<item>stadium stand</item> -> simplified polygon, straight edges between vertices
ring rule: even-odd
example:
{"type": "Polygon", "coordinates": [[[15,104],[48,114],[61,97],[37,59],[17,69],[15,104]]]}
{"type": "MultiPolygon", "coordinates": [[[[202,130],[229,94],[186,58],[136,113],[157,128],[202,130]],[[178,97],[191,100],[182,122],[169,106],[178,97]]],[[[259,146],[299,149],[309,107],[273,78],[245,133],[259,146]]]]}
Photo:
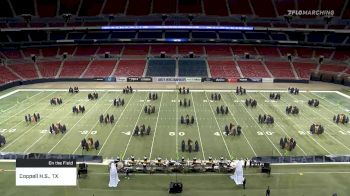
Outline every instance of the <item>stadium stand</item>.
{"type": "Polygon", "coordinates": [[[244,77],[257,77],[261,78],[262,77],[266,77],[266,78],[270,77],[268,73],[260,61],[237,61],[238,65],[240,68],[244,77]]]}
{"type": "Polygon", "coordinates": [[[176,72],[176,60],[172,59],[150,59],[148,62],[148,67],[147,71],[146,76],[165,76],[174,77],[176,72]]]}
{"type": "Polygon", "coordinates": [[[209,60],[208,63],[210,71],[212,77],[229,77],[240,78],[240,75],[233,61],[227,61],[221,60],[219,61],[209,60]]]}
{"type": "Polygon", "coordinates": [[[114,60],[94,60],[90,65],[83,76],[84,78],[101,77],[107,77],[111,75],[114,68],[116,64],[116,61],[114,60]]]}
{"type": "Polygon", "coordinates": [[[40,61],[36,63],[38,67],[43,78],[54,78],[57,74],[59,69],[62,62],[60,61],[42,62],[40,62],[40,61]]]}
{"type": "Polygon", "coordinates": [[[1,77],[0,78],[0,83],[2,84],[7,83],[21,79],[18,77],[9,70],[6,66],[0,65],[0,73],[1,77]]]}
{"type": "Polygon", "coordinates": [[[312,71],[316,69],[316,64],[312,63],[308,63],[294,62],[293,64],[295,68],[296,72],[299,76],[300,78],[305,79],[309,79],[312,71]]]}
{"type": "Polygon", "coordinates": [[[34,79],[38,78],[37,71],[35,70],[34,63],[24,63],[20,64],[14,64],[8,65],[8,68],[12,69],[12,70],[24,79],[34,79]]]}
{"type": "Polygon", "coordinates": [[[120,60],[117,66],[116,73],[115,71],[115,76],[142,76],[145,68],[146,61],[144,60],[120,60]]]}
{"type": "Polygon", "coordinates": [[[269,71],[270,71],[274,78],[288,78],[295,79],[295,77],[293,73],[292,68],[289,63],[290,62],[278,62],[266,61],[265,63],[269,71]]]}
{"type": "Polygon", "coordinates": [[[59,77],[64,78],[74,77],[75,78],[79,78],[80,76],[84,71],[89,63],[89,61],[64,61],[63,65],[62,70],[59,75],[59,77]]]}
{"type": "Polygon", "coordinates": [[[206,61],[202,59],[180,59],[178,62],[179,76],[185,76],[202,77],[207,77],[208,75],[206,61]]]}

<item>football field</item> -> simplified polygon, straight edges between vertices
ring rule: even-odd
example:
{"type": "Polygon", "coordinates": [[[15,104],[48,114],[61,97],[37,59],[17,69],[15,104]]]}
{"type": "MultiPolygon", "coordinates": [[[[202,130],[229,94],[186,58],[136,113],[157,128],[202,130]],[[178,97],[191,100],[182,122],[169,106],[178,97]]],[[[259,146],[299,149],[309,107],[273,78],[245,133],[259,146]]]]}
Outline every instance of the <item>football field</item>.
{"type": "Polygon", "coordinates": [[[95,89],[85,89],[76,94],[69,94],[66,90],[58,89],[19,89],[0,94],[0,134],[6,137],[7,144],[0,148],[0,152],[28,153],[32,152],[39,153],[70,154],[100,155],[106,158],[118,157],[125,159],[133,155],[137,159],[142,159],[145,155],[151,159],[159,157],[170,159],[188,158],[207,159],[210,155],[214,158],[238,159],[256,156],[286,156],[309,155],[345,155],[350,154],[350,130],[348,124],[334,124],[333,116],[339,114],[349,115],[350,105],[349,96],[335,91],[322,91],[302,92],[298,95],[293,95],[281,90],[281,100],[273,101],[269,99],[269,93],[277,90],[248,91],[246,95],[236,95],[233,91],[217,90],[194,90],[187,94],[178,94],[178,90],[139,90],[131,94],[124,94],[119,90],[97,90],[100,98],[92,101],[87,98],[95,89]],[[101,142],[98,150],[81,151],[80,142],[84,138],[92,138],[101,142]],[[189,140],[198,141],[200,148],[199,152],[181,152],[181,142],[189,140]],[[279,143],[281,137],[294,138],[298,146],[292,151],[287,151],[280,148],[279,143]],[[224,134],[224,127],[231,123],[242,126],[242,132],[240,136],[228,136],[224,134]],[[67,132],[63,134],[50,134],[48,130],[51,123],[59,123],[67,125],[67,132]],[[152,127],[149,135],[141,136],[133,136],[133,131],[136,125],[143,125],[152,127]],[[274,125],[258,124],[258,114],[269,114],[274,117],[275,121],[274,125]],[[308,131],[313,123],[325,126],[325,132],[321,135],[313,135],[308,131]],[[42,119],[36,123],[26,123],[23,115],[40,113],[42,119]],[[99,123],[100,114],[113,114],[116,121],[112,124],[99,123]],[[299,115],[287,115],[285,111],[286,106],[297,106],[300,111],[299,115]],[[194,124],[186,125],[180,123],[180,117],[188,115],[195,118],[194,124]],[[75,105],[83,105],[86,109],[85,113],[73,114],[71,108],[75,105]],[[246,107],[244,103],[245,99],[256,99],[258,104],[256,108],[246,107]],[[229,107],[229,113],[225,115],[216,113],[216,107],[221,105],[229,107]],[[320,106],[316,108],[308,106],[307,101],[311,99],[320,99],[320,106]],[[125,106],[113,106],[113,98],[121,98],[125,100],[125,106]],[[57,97],[62,98],[63,105],[50,105],[50,99],[57,97]],[[155,106],[156,112],[152,114],[144,113],[144,107],[149,105],[155,106]],[[191,101],[191,107],[179,107],[179,101],[186,99],[191,101]],[[220,93],[223,98],[219,101],[214,101],[210,99],[212,93],[220,93]],[[148,100],[149,91],[158,94],[158,100],[148,100]]]}

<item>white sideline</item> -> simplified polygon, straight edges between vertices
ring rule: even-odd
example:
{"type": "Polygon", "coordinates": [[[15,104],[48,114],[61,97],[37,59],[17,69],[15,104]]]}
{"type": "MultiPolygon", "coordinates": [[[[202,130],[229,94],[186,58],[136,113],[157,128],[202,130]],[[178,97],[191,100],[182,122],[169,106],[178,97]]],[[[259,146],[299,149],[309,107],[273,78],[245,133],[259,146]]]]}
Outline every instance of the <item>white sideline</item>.
{"type": "MultiPolygon", "coordinates": [[[[4,98],[18,92],[22,91],[26,92],[31,91],[51,91],[64,92],[68,90],[66,89],[49,89],[31,88],[28,88],[24,89],[17,89],[4,95],[0,96],[0,99],[4,98]]],[[[305,90],[301,90],[298,92],[325,93],[336,93],[340,95],[349,99],[350,99],[350,96],[338,91],[320,90],[313,90],[309,91],[305,90]]],[[[230,90],[228,89],[205,89],[197,90],[199,89],[194,89],[190,91],[193,92],[205,92],[203,91],[210,92],[235,92],[235,89],[230,90]]],[[[122,89],[79,89],[79,91],[86,92],[97,91],[104,92],[102,91],[113,92],[122,92],[122,89]]],[[[247,92],[288,92],[288,90],[256,90],[252,89],[254,90],[247,90],[247,92]]],[[[178,92],[177,88],[172,90],[170,89],[152,89],[152,91],[157,92],[178,92]]],[[[139,92],[148,92],[151,90],[149,89],[134,89],[134,91],[139,92]]]]}
{"type": "Polygon", "coordinates": [[[20,91],[18,90],[20,89],[15,89],[17,90],[12,91],[1,96],[0,95],[0,99],[2,99],[14,94],[20,91]]]}

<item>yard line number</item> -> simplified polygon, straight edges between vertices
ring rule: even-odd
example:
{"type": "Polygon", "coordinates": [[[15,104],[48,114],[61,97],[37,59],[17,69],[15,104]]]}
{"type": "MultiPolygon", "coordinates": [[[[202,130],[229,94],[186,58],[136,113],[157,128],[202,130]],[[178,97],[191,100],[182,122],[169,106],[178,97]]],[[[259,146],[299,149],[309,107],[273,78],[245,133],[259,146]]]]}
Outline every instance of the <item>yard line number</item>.
{"type": "Polygon", "coordinates": [[[16,129],[0,129],[0,133],[6,133],[7,132],[12,133],[16,131],[16,129]]]}
{"type": "MultiPolygon", "coordinates": [[[[174,132],[169,132],[169,136],[174,136],[177,134],[174,132]]],[[[180,136],[184,136],[186,134],[183,132],[178,132],[179,137],[180,136]]]]}
{"type": "MultiPolygon", "coordinates": [[[[79,132],[83,135],[86,135],[90,132],[88,130],[84,130],[79,132]]],[[[91,131],[91,133],[89,134],[93,135],[97,134],[97,131],[91,131]]]]}

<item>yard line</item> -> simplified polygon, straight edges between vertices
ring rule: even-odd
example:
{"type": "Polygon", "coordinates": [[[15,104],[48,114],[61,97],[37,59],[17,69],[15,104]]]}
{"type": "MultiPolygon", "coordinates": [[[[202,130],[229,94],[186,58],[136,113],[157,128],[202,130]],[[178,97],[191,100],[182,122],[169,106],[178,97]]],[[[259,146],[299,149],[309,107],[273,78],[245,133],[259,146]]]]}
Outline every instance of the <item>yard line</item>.
{"type": "Polygon", "coordinates": [[[14,107],[18,106],[17,105],[27,101],[27,100],[32,98],[42,93],[44,91],[37,93],[29,97],[22,101],[17,103],[18,104],[14,104],[12,107],[5,109],[7,110],[0,111],[3,113],[4,113],[13,108],[14,107]]]}
{"type": "MultiPolygon", "coordinates": [[[[283,129],[284,128],[277,123],[279,122],[275,122],[285,134],[289,137],[290,137],[287,132],[283,129]]],[[[308,155],[307,154],[299,145],[298,143],[297,146],[304,154],[304,155],[308,155]]],[[[280,108],[276,107],[277,109],[281,111],[281,113],[282,113],[286,116],[288,115],[284,113],[280,108]]],[[[267,115],[267,113],[259,104],[258,107],[260,107],[267,115]]],[[[260,94],[266,99],[268,98],[266,97],[265,97],[260,91],[259,94],[260,94]]]]}
{"type": "Polygon", "coordinates": [[[162,92],[161,97],[160,104],[158,113],[156,123],[155,129],[152,141],[151,149],[149,157],[149,159],[151,159],[153,148],[156,134],[157,128],[159,117],[160,112],[162,104],[163,94],[162,92]]]}
{"type": "MultiPolygon", "coordinates": [[[[22,123],[24,121],[21,121],[19,122],[15,125],[8,129],[12,129],[22,123]]],[[[63,104],[64,105],[60,106],[61,107],[66,104],[67,103],[63,103],[63,104]]],[[[73,96],[69,99],[67,100],[69,100],[73,98],[73,96]]],[[[39,92],[38,94],[40,94],[39,92]]],[[[36,95],[37,95],[37,94],[36,93],[36,95]]]]}
{"type": "Polygon", "coordinates": [[[29,108],[36,104],[38,104],[42,100],[55,93],[57,91],[55,91],[46,96],[40,99],[39,100],[39,101],[33,103],[24,109],[16,113],[10,117],[5,120],[1,122],[0,123],[1,125],[4,121],[5,122],[10,119],[24,111],[29,108]]]}
{"type": "Polygon", "coordinates": [[[332,102],[326,98],[325,97],[321,97],[321,96],[316,94],[316,93],[311,92],[311,94],[312,94],[322,99],[323,100],[324,100],[333,105],[337,107],[346,112],[347,112],[347,110],[339,106],[339,104],[336,104],[332,102]]]}
{"type": "MultiPolygon", "coordinates": [[[[25,153],[38,142],[47,134],[44,134],[33,143],[24,151],[25,153]]],[[[57,111],[54,112],[57,112],[62,109],[64,105],[68,103],[70,100],[74,98],[74,96],[70,96],[72,97],[67,100],[69,101],[65,101],[60,107],[57,111]]],[[[65,117],[69,115],[69,113],[68,113],[58,122],[62,122],[60,121],[65,118],[65,117]]]]}
{"type": "Polygon", "coordinates": [[[141,110],[138,117],[136,122],[134,126],[133,125],[129,140],[126,147],[123,155],[121,159],[123,160],[126,154],[128,147],[133,136],[133,131],[137,124],[139,120],[141,115],[144,108],[144,106],[146,102],[146,100],[145,100],[141,108],[141,110]]]}
{"type": "Polygon", "coordinates": [[[63,137],[47,152],[50,153],[51,153],[54,148],[70,133],[71,133],[73,129],[87,114],[96,106],[99,101],[103,99],[103,97],[107,95],[108,93],[107,91],[99,100],[95,102],[95,103],[91,108],[91,109],[84,114],[75,124],[71,127],[69,132],[65,133],[63,137]]]}
{"type": "MultiPolygon", "coordinates": [[[[253,152],[256,157],[257,155],[254,149],[251,144],[247,138],[244,133],[244,131],[242,131],[242,133],[245,139],[253,152]]],[[[234,116],[231,110],[229,110],[230,113],[237,125],[238,125],[238,122],[234,116]]],[[[227,105],[227,104],[223,97],[224,97],[223,95],[222,99],[225,105],[227,105]]],[[[229,105],[228,106],[229,108],[229,105]]]]}
{"type": "MultiPolygon", "coordinates": [[[[13,144],[19,139],[31,130],[36,127],[42,123],[42,121],[39,121],[38,123],[23,133],[16,138],[15,140],[8,144],[1,150],[0,151],[1,152],[13,144]]],[[[62,109],[65,104],[69,102],[70,101],[66,101],[61,105],[59,110],[62,109]]],[[[54,114],[55,114],[57,113],[52,113],[48,115],[48,117],[54,114]]],[[[72,96],[69,100],[73,98],[75,96],[72,96]]],[[[39,139],[35,142],[35,143],[39,141],[39,139]]],[[[43,120],[47,119],[49,118],[46,118],[43,120]]],[[[66,117],[68,115],[67,113],[66,117]]]]}
{"type": "Polygon", "coordinates": [[[221,129],[216,117],[212,107],[210,103],[210,101],[205,91],[204,92],[207,99],[207,103],[208,102],[212,113],[216,122],[217,126],[219,130],[219,132],[221,136],[227,151],[230,157],[231,160],[232,158],[232,157],[227,145],[225,140],[221,132],[221,129]]]}
{"type": "MultiPolygon", "coordinates": [[[[204,147],[202,143],[202,140],[199,128],[198,119],[195,107],[195,104],[192,93],[191,91],[191,97],[193,105],[194,111],[196,117],[196,121],[195,119],[197,125],[197,129],[199,136],[199,138],[201,146],[203,158],[203,160],[205,160],[205,156],[204,147]]],[[[230,156],[231,158],[231,155],[230,156]]]]}
{"type": "MultiPolygon", "coordinates": [[[[327,153],[332,154],[331,152],[328,151],[325,147],[322,146],[319,142],[317,142],[317,140],[315,140],[311,135],[308,135],[313,141],[316,142],[320,147],[323,148],[327,153]]],[[[285,103],[288,103],[284,101],[285,103]]],[[[295,99],[296,100],[296,99],[295,99]]],[[[283,101],[283,100],[282,101],[283,101]]]]}
{"type": "Polygon", "coordinates": [[[105,141],[101,147],[97,155],[99,155],[102,150],[107,142],[109,138],[114,131],[116,126],[121,118],[124,112],[131,101],[131,100],[136,93],[133,93],[133,95],[131,97],[123,110],[120,115],[114,126],[113,125],[112,129],[107,137],[105,141]]]}
{"type": "Polygon", "coordinates": [[[42,136],[40,137],[33,143],[27,148],[25,149],[24,153],[25,153],[32,147],[42,139],[46,134],[42,134],[42,136]]]}
{"type": "MultiPolygon", "coordinates": [[[[334,140],[344,147],[350,151],[350,148],[345,145],[337,139],[328,133],[326,132],[324,132],[328,135],[334,140]]],[[[311,112],[312,111],[322,118],[325,119],[325,120],[330,122],[333,123],[333,122],[321,115],[317,113],[314,109],[315,108],[311,108],[311,112]]],[[[345,131],[345,130],[338,126],[334,126],[336,127],[344,131],[345,131]]],[[[304,95],[301,93],[301,95],[307,98],[308,98],[308,97],[304,95]]],[[[311,119],[306,116],[307,118],[311,120],[311,119]]],[[[290,96],[292,95],[287,94],[290,96]]]]}
{"type": "MultiPolygon", "coordinates": [[[[264,132],[261,126],[259,126],[261,125],[257,123],[255,119],[245,107],[242,102],[239,102],[242,106],[247,112],[249,115],[258,126],[260,129],[260,130],[264,132]]],[[[278,149],[266,134],[264,134],[266,137],[277,151],[280,155],[281,157],[282,155],[281,153],[278,149]]],[[[236,96],[233,92],[232,94],[236,97],[236,96]]]]}
{"type": "MultiPolygon", "coordinates": [[[[98,125],[99,121],[96,121],[96,122],[92,129],[88,132],[84,138],[87,138],[92,131],[94,130],[97,125],[98,125]]],[[[113,105],[113,103],[109,104],[111,105],[102,113],[105,114],[113,105]]],[[[72,154],[76,154],[75,153],[81,145],[82,144],[78,144],[76,148],[73,152],[72,154]]]]}
{"type": "Polygon", "coordinates": [[[175,121],[176,125],[176,131],[175,129],[176,137],[176,142],[175,146],[176,148],[176,152],[177,160],[179,160],[178,145],[178,103],[179,105],[178,100],[178,93],[175,94],[177,94],[176,99],[176,122],[175,121]]]}

